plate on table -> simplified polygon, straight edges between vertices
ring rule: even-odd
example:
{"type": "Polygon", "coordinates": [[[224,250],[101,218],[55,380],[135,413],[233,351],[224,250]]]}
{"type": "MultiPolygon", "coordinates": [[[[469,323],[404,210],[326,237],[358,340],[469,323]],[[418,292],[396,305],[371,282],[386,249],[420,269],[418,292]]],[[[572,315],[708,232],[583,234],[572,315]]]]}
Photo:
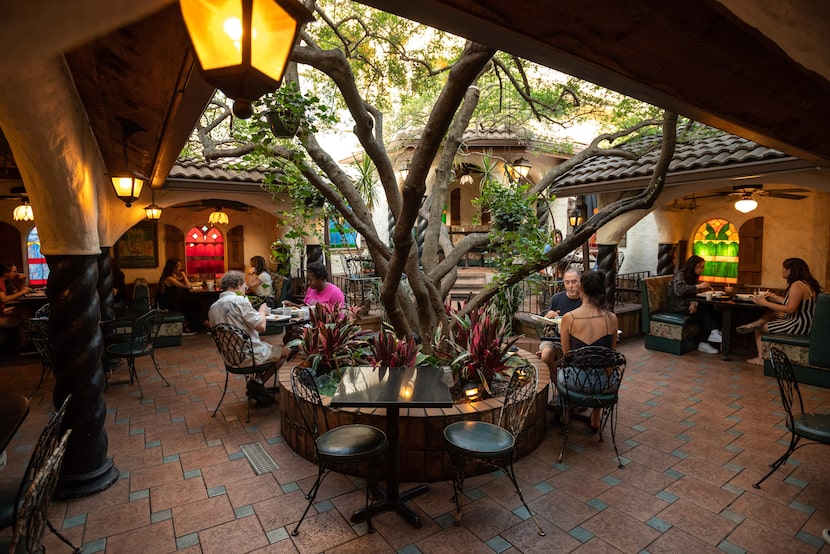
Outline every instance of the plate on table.
{"type": "Polygon", "coordinates": [[[275,314],[271,314],[271,315],[266,316],[266,320],[269,321],[280,322],[284,321],[288,321],[291,317],[290,315],[275,314]]]}
{"type": "Polygon", "coordinates": [[[559,325],[562,319],[563,318],[558,316],[552,319],[541,316],[535,314],[531,314],[531,318],[535,321],[547,325],[559,325]]]}
{"type": "Polygon", "coordinates": [[[748,302],[752,302],[752,297],[754,296],[750,294],[740,293],[739,294],[735,294],[735,298],[737,301],[748,302]]]}

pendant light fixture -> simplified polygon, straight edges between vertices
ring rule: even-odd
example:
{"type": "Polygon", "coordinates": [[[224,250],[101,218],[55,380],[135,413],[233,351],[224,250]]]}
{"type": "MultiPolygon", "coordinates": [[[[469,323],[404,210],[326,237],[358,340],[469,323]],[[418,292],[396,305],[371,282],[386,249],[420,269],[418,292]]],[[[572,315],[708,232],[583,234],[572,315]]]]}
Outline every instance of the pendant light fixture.
{"type": "Polygon", "coordinates": [[[15,208],[13,212],[13,217],[14,221],[33,221],[34,219],[32,208],[27,199],[23,198],[23,203],[15,208]]]}
{"type": "Polygon", "coordinates": [[[297,0],[179,0],[181,11],[205,80],[222,91],[234,101],[233,112],[239,118],[248,119],[253,113],[252,102],[268,92],[272,92],[279,87],[301,25],[314,19],[311,13],[297,0]]]}
{"type": "Polygon", "coordinates": [[[163,209],[159,206],[155,204],[154,197],[154,189],[151,188],[151,204],[145,207],[146,218],[150,220],[159,220],[161,216],[163,209]]]}
{"type": "Polygon", "coordinates": [[[217,207],[214,212],[209,215],[208,222],[211,225],[225,225],[229,224],[229,219],[227,213],[223,212],[221,207],[217,207]]]}
{"type": "Polygon", "coordinates": [[[734,206],[737,211],[744,213],[748,213],[756,209],[758,204],[751,193],[747,194],[744,194],[739,200],[735,202],[734,206]]]}
{"type": "Polygon", "coordinates": [[[145,177],[129,169],[128,154],[127,150],[129,138],[136,133],[145,130],[133,121],[127,119],[117,118],[122,128],[122,136],[123,166],[109,175],[112,181],[116,196],[125,203],[127,208],[131,207],[133,202],[139,198],[145,179],[145,177]]]}

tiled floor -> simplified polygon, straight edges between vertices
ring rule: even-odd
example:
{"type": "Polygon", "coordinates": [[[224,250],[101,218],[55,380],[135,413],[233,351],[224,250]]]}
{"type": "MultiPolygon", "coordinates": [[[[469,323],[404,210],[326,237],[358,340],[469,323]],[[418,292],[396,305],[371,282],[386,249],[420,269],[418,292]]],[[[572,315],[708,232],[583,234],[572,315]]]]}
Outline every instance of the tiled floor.
{"type": "MultiPolygon", "coordinates": [[[[636,338],[620,345],[629,362],[621,395],[618,441],[627,467],[618,470],[609,438],[600,444],[577,422],[564,465],[554,463],[563,435],[552,425],[542,446],[516,465],[530,508],[538,514],[548,536],[539,537],[504,475],[488,474],[468,480],[462,526],[452,526],[451,484],[441,481],[412,503],[425,522],[422,529],[414,529],[392,512],[375,517],[377,533],[367,535],[365,524],[351,525],[347,516],[363,501],[360,480],[337,474],[329,475],[298,537],[288,534],[305,507],[303,493],[311,484],[317,467],[293,454],[281,441],[279,405],[254,411],[251,424],[244,425],[243,381],[236,379],[217,419],[210,417],[225,378],[209,336],[185,337],[183,347],[159,349],[156,355],[172,387],[165,388],[146,359],[138,362],[146,399],[139,400],[136,387],[113,386],[107,394],[109,450],[122,476],[110,489],[89,498],[57,503],[50,519],[87,552],[135,553],[170,552],[486,552],[815,552],[822,549],[821,529],[830,526],[830,458],[823,446],[805,446],[758,491],[750,486],[783,450],[786,436],[776,384],[755,366],[695,352],[680,357],[646,350],[636,338]],[[276,471],[256,476],[239,445],[259,441],[280,466],[276,471]]],[[[33,397],[31,414],[9,448],[9,464],[0,474],[0,481],[19,476],[50,408],[52,378],[33,397]]],[[[40,366],[34,357],[4,360],[0,368],[0,387],[28,394],[37,382],[40,366]]],[[[830,390],[806,386],[801,388],[809,409],[830,410],[830,390]]],[[[50,552],[70,551],[47,532],[47,547],[50,552]]]]}

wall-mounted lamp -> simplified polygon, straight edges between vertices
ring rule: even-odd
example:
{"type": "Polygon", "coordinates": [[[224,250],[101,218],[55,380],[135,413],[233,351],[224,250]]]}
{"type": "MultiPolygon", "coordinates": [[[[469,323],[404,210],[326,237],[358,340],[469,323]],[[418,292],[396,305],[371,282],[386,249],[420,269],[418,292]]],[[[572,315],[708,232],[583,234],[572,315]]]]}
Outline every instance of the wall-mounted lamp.
{"type": "Polygon", "coordinates": [[[514,180],[518,180],[521,178],[527,178],[532,167],[529,161],[522,156],[511,164],[507,164],[507,169],[511,178],[514,180]]]}
{"type": "Polygon", "coordinates": [[[575,229],[582,224],[583,220],[580,212],[578,209],[574,209],[569,213],[568,220],[569,224],[571,228],[575,229]]]}
{"type": "Polygon", "coordinates": [[[314,20],[312,15],[298,0],[180,0],[180,5],[186,26],[201,66],[204,79],[234,100],[233,111],[237,117],[245,119],[251,117],[253,110],[251,103],[264,94],[275,90],[279,87],[301,24],[314,20]]]}
{"type": "Polygon", "coordinates": [[[122,128],[123,167],[114,172],[110,172],[110,176],[117,197],[124,202],[128,208],[131,207],[133,202],[139,198],[145,179],[145,177],[129,169],[127,149],[129,138],[137,132],[146,131],[134,122],[127,119],[117,118],[122,128]]]}
{"type": "Polygon", "coordinates": [[[145,207],[146,218],[150,220],[159,220],[163,211],[162,208],[155,204],[154,197],[154,190],[151,189],[152,193],[151,204],[145,207]]]}
{"type": "Polygon", "coordinates": [[[739,200],[735,202],[734,206],[737,211],[744,213],[748,213],[756,209],[758,204],[751,193],[742,196],[739,200]]]}
{"type": "Polygon", "coordinates": [[[31,206],[28,202],[28,200],[24,198],[22,204],[15,207],[13,213],[13,217],[14,221],[34,221],[33,211],[31,206]]]}
{"type": "Polygon", "coordinates": [[[208,222],[211,225],[226,225],[229,223],[229,219],[227,213],[223,212],[221,207],[217,207],[214,212],[209,215],[208,222]]]}

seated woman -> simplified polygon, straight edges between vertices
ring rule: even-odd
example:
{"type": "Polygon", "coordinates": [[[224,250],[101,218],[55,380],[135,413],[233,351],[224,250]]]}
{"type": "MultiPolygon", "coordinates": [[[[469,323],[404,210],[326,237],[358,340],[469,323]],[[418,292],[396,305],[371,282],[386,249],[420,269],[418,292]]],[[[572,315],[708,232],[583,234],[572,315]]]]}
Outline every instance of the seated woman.
{"type": "MultiPolygon", "coordinates": [[[[560,334],[563,353],[586,346],[602,346],[612,350],[616,348],[618,323],[616,315],[607,308],[605,292],[605,277],[603,272],[589,271],[581,276],[581,306],[564,315],[560,324],[560,334]]],[[[563,368],[559,368],[556,382],[567,388],[578,391],[578,383],[584,381],[577,376],[573,379],[567,379],[563,368]]],[[[599,430],[601,410],[594,408],[591,413],[590,422],[592,430],[599,430]]],[[[581,391],[589,393],[595,393],[600,391],[581,391]]],[[[604,383],[605,388],[612,383],[604,383]]]]}
{"type": "Polygon", "coordinates": [[[18,299],[31,291],[30,287],[23,285],[26,277],[18,273],[16,265],[12,263],[3,263],[2,268],[3,274],[0,278],[0,328],[18,328],[18,343],[21,348],[28,348],[27,340],[23,326],[23,320],[32,316],[27,309],[19,304],[8,307],[7,303],[18,299]]]}
{"type": "Polygon", "coordinates": [[[261,256],[255,256],[250,259],[251,266],[246,275],[246,283],[249,290],[249,294],[253,294],[264,299],[274,295],[271,276],[267,269],[265,259],[261,256]]]}
{"type": "Polygon", "coordinates": [[[181,311],[186,321],[183,331],[183,335],[194,335],[201,326],[202,320],[197,303],[183,297],[184,294],[189,294],[191,290],[191,285],[183,270],[182,262],[175,258],[170,258],[166,262],[157,286],[156,300],[160,309],[171,311],[181,311]]]}
{"type": "Polygon", "coordinates": [[[689,314],[691,320],[699,323],[700,331],[697,337],[698,343],[698,351],[710,354],[717,354],[719,350],[708,343],[722,343],[722,337],[719,327],[718,316],[713,306],[706,304],[699,304],[695,299],[697,293],[711,288],[711,284],[699,279],[705,267],[705,262],[702,257],[693,255],[686,262],[682,270],[675,274],[669,284],[668,297],[668,310],[675,313],[689,314]]]}
{"type": "Polygon", "coordinates": [[[769,308],[758,320],[738,327],[737,332],[745,334],[755,332],[757,357],[748,359],[748,363],[763,365],[763,348],[761,338],[763,332],[807,335],[811,331],[817,296],[821,291],[819,283],[811,274],[809,267],[802,258],[789,258],[783,261],[782,277],[786,279],[788,286],[784,297],[767,292],[752,297],[753,303],[769,308]]]}
{"type": "MultiPolygon", "coordinates": [[[[331,306],[338,305],[345,306],[345,297],[342,291],[334,284],[327,282],[328,276],[328,272],[325,266],[320,263],[313,263],[308,265],[306,270],[308,287],[304,300],[305,305],[312,306],[318,303],[328,304],[331,306]]],[[[299,305],[285,299],[282,306],[299,307],[299,305]]]]}

